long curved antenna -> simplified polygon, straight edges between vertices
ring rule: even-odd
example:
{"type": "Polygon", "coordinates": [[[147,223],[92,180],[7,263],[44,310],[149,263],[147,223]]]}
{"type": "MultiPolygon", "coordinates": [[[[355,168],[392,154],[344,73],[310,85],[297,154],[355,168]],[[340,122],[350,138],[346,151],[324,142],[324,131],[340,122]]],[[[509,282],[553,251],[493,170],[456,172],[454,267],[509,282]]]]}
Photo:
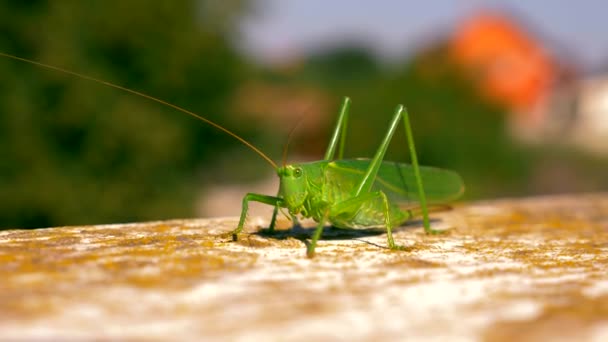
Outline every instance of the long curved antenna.
{"type": "Polygon", "coordinates": [[[287,141],[283,149],[282,158],[282,166],[285,167],[286,165],[287,158],[288,154],[288,150],[289,144],[293,135],[293,134],[297,128],[304,119],[304,115],[303,114],[307,112],[311,108],[309,108],[301,115],[299,116],[298,120],[294,126],[291,129],[287,137],[287,141]]]}
{"type": "Polygon", "coordinates": [[[2,56],[52,70],[64,73],[83,79],[105,85],[106,86],[124,91],[148,99],[189,115],[206,123],[227,134],[236,139],[259,155],[271,165],[274,169],[278,168],[275,162],[260,150],[244,139],[227,129],[214,122],[195,113],[178,106],[146,94],[102,80],[89,76],[75,72],[39,62],[16,56],[1,52],[0,51],[0,56],[2,56]]]}
{"type": "Polygon", "coordinates": [[[286,144],[285,145],[283,149],[282,158],[282,166],[285,167],[286,165],[287,158],[288,154],[288,150],[289,144],[291,140],[292,136],[296,129],[299,125],[302,120],[302,118],[299,119],[297,123],[293,126],[288,135],[286,144]]]}

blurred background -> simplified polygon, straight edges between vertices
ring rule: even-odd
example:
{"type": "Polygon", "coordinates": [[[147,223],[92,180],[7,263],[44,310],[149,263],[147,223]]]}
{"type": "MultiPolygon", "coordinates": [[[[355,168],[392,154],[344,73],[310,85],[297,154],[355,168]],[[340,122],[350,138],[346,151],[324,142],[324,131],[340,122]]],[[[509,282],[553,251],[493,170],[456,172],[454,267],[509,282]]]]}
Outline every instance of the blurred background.
{"type": "MultiPolygon", "coordinates": [[[[0,50],[107,80],[157,97],[200,114],[240,134],[279,163],[290,130],[299,124],[289,144],[289,161],[321,159],[343,95],[353,98],[346,157],[371,157],[384,134],[395,106],[400,102],[409,107],[420,160],[424,164],[453,169],[463,175],[467,188],[465,200],[475,199],[608,190],[608,34],[608,3],[599,1],[576,3],[544,1],[438,1],[428,2],[378,1],[372,6],[346,1],[289,1],[271,0],[150,2],[145,0],[69,2],[37,0],[0,2],[0,50]]],[[[276,193],[275,174],[266,162],[230,137],[183,114],[144,99],[97,84],[0,57],[0,228],[26,228],[239,214],[242,195],[249,191],[276,193]]],[[[409,161],[403,132],[397,132],[386,159],[409,161]]]]}

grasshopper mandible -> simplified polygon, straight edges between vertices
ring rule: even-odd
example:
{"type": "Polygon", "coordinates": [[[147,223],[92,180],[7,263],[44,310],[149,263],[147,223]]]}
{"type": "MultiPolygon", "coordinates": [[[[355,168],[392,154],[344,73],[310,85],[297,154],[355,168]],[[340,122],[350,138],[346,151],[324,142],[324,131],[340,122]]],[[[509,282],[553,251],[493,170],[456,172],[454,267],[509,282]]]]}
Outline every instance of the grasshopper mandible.
{"type": "Polygon", "coordinates": [[[206,118],[175,105],[143,93],[85,75],[46,64],[0,52],[1,56],[32,64],[118,89],[156,102],[192,116],[220,130],[238,140],[266,160],[276,171],[280,179],[280,187],[276,196],[249,193],[244,196],[238,226],[232,233],[232,240],[237,241],[245,223],[249,202],[253,201],[275,206],[268,231],[274,230],[279,207],[287,209],[292,217],[300,216],[313,219],[318,223],[307,249],[307,257],[314,256],[316,246],[326,222],[338,228],[353,229],[384,227],[387,232],[387,242],[390,249],[404,249],[395,243],[392,234],[393,227],[400,225],[422,212],[424,232],[431,234],[439,232],[430,227],[427,204],[440,204],[457,199],[464,191],[463,181],[456,172],[432,167],[419,166],[407,111],[402,105],[397,106],[387,131],[373,159],[343,159],[343,155],[350,102],[348,96],[344,99],[333,134],[323,160],[312,162],[279,166],[260,150],[238,135],[206,118]],[[385,153],[401,119],[403,119],[412,165],[384,160],[385,153]]]}

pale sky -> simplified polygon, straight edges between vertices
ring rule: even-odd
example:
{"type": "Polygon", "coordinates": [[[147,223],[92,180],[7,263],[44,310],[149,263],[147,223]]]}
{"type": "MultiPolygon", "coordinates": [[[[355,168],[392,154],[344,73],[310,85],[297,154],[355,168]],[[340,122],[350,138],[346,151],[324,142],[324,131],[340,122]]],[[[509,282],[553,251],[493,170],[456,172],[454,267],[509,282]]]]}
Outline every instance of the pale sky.
{"type": "Polygon", "coordinates": [[[261,61],[272,61],[338,42],[351,41],[363,42],[373,48],[379,55],[390,58],[402,55],[442,34],[448,33],[459,21],[480,9],[503,9],[513,14],[536,34],[550,43],[550,48],[574,57],[587,69],[603,65],[608,67],[608,1],[596,0],[581,1],[551,0],[518,1],[514,0],[432,0],[422,1],[388,0],[365,1],[349,0],[257,0],[259,12],[243,25],[246,39],[244,47],[261,61]]]}

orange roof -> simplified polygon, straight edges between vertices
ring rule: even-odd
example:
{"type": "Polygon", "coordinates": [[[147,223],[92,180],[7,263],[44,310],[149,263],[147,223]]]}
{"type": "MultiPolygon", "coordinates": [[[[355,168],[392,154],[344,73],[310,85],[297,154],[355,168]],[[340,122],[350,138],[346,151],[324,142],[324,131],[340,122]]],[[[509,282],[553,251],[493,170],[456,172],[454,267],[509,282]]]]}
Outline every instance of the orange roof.
{"type": "Polygon", "coordinates": [[[463,23],[457,30],[451,42],[451,50],[457,61],[472,71],[479,80],[484,93],[515,110],[528,111],[547,93],[557,73],[556,66],[541,45],[512,22],[500,15],[489,13],[482,13],[463,23]]]}

